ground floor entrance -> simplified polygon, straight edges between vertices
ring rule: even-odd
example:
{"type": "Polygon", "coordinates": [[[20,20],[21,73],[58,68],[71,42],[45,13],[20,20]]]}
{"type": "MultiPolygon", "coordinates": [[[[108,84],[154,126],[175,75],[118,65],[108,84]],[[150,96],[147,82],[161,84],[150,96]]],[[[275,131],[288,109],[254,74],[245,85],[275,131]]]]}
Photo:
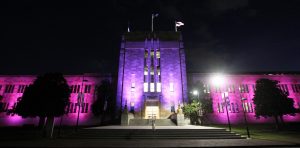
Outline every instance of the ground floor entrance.
{"type": "Polygon", "coordinates": [[[145,119],[159,119],[159,107],[157,106],[146,106],[145,111],[145,119]]]}

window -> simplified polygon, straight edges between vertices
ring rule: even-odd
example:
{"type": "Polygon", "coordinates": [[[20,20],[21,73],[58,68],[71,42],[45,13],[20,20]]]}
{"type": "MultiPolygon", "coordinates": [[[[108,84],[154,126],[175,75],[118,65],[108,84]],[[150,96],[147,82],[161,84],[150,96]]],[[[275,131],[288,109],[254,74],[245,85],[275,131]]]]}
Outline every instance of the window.
{"type": "Polygon", "coordinates": [[[292,89],[294,93],[299,93],[300,91],[300,84],[292,84],[292,89]]]}
{"type": "Polygon", "coordinates": [[[256,88],[256,86],[257,85],[253,84],[252,85],[253,92],[255,92],[256,88]]]}
{"type": "Polygon", "coordinates": [[[151,70],[150,74],[153,75],[154,75],[154,66],[151,66],[151,70]]]}
{"type": "Polygon", "coordinates": [[[284,92],[285,92],[289,93],[288,92],[287,84],[279,84],[278,87],[279,85],[279,89],[280,89],[284,92]]]}
{"type": "Polygon", "coordinates": [[[235,88],[233,84],[231,85],[227,85],[227,91],[230,93],[235,93],[235,88]]]}
{"type": "Polygon", "coordinates": [[[218,103],[217,105],[217,109],[218,113],[224,113],[224,109],[222,103],[218,103]]]}
{"type": "Polygon", "coordinates": [[[85,88],[84,93],[90,93],[91,91],[91,85],[85,85],[85,88]]]}
{"type": "Polygon", "coordinates": [[[146,49],[144,54],[144,58],[147,59],[148,57],[148,50],[146,49]]]}
{"type": "Polygon", "coordinates": [[[79,93],[80,91],[80,85],[71,85],[70,87],[71,93],[79,93]]]}
{"type": "Polygon", "coordinates": [[[157,75],[160,75],[160,66],[157,66],[157,75]]]}
{"type": "Polygon", "coordinates": [[[157,92],[161,92],[161,83],[157,83],[157,92]]]}
{"type": "Polygon", "coordinates": [[[210,88],[208,84],[205,84],[203,85],[204,89],[204,93],[210,93],[210,88]]]}
{"type": "Polygon", "coordinates": [[[4,92],[7,93],[13,93],[14,89],[15,86],[13,85],[6,85],[5,90],[4,92]]]}
{"type": "Polygon", "coordinates": [[[156,58],[159,59],[160,57],[160,50],[157,50],[156,53],[156,58]]]}
{"type": "Polygon", "coordinates": [[[150,55],[151,53],[151,58],[154,57],[154,50],[152,48],[150,55]]]}
{"type": "Polygon", "coordinates": [[[80,112],[83,113],[87,113],[88,111],[88,103],[82,103],[82,105],[80,109],[80,112]]]}
{"type": "Polygon", "coordinates": [[[242,105],[245,112],[248,113],[253,113],[254,109],[253,111],[252,103],[247,102],[249,101],[244,101],[242,105]]]}
{"type": "Polygon", "coordinates": [[[144,68],[144,75],[148,75],[148,67],[146,65],[144,68]]]}
{"type": "Polygon", "coordinates": [[[241,93],[249,93],[248,86],[247,84],[241,84],[239,87],[240,94],[241,93]]]}
{"type": "Polygon", "coordinates": [[[174,92],[174,84],[172,83],[170,83],[170,92],[174,92]]]}
{"type": "Polygon", "coordinates": [[[83,112],[88,113],[88,111],[89,103],[85,103],[85,111],[83,112]]]}
{"type": "Polygon", "coordinates": [[[131,92],[134,92],[135,90],[135,83],[131,83],[131,92]]]}
{"type": "Polygon", "coordinates": [[[154,92],[155,91],[154,87],[154,83],[150,83],[150,92],[154,92]]]}
{"type": "Polygon", "coordinates": [[[27,87],[27,85],[19,85],[17,93],[24,93],[24,92],[27,87]]]}
{"type": "Polygon", "coordinates": [[[144,83],[144,92],[148,92],[148,83],[144,83]]]}

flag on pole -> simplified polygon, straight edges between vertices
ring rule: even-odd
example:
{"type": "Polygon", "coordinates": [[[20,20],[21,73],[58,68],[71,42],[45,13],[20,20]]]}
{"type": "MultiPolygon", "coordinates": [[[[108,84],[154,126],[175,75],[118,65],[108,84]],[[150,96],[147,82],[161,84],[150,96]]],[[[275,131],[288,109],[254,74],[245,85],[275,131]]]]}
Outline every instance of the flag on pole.
{"type": "Polygon", "coordinates": [[[159,14],[157,13],[153,14],[152,15],[152,19],[156,17],[158,17],[159,14]]]}
{"type": "Polygon", "coordinates": [[[155,31],[154,30],[153,25],[153,21],[155,17],[158,17],[158,13],[154,13],[156,14],[152,14],[151,23],[151,32],[155,31]]]}
{"type": "Polygon", "coordinates": [[[184,25],[184,23],[182,22],[176,22],[176,27],[179,27],[184,25]]]}

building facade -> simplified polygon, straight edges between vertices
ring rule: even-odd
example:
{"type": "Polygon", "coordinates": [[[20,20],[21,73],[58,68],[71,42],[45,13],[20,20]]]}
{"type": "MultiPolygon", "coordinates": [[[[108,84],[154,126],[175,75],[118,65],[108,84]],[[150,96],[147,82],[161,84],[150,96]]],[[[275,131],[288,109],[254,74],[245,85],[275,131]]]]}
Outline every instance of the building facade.
{"type": "Polygon", "coordinates": [[[122,109],[127,108],[130,112],[134,113],[134,118],[143,119],[153,118],[160,119],[166,118],[171,115],[172,112],[175,112],[175,108],[179,105],[187,101],[187,83],[186,78],[185,57],[182,40],[180,34],[175,32],[164,32],[162,33],[128,33],[123,36],[121,47],[119,62],[118,87],[117,92],[117,101],[120,106],[117,106],[122,109]]]}
{"type": "MultiPolygon", "coordinates": [[[[257,119],[255,116],[255,105],[253,104],[253,100],[255,88],[255,84],[258,79],[264,78],[279,81],[278,87],[289,95],[288,97],[294,99],[294,107],[300,109],[300,74],[285,74],[281,73],[273,74],[269,73],[253,74],[228,74],[223,76],[222,80],[217,80],[225,82],[220,85],[215,85],[213,81],[214,74],[210,73],[205,74],[201,73],[188,73],[189,90],[192,91],[194,86],[198,83],[204,84],[205,92],[208,93],[213,103],[213,113],[210,114],[208,118],[208,122],[213,123],[219,123],[223,124],[227,123],[226,105],[224,103],[224,95],[227,100],[227,107],[229,114],[229,118],[231,123],[235,124],[244,123],[243,108],[245,108],[246,116],[250,123],[267,123],[274,122],[274,118],[263,118],[257,119]]],[[[296,113],[296,116],[287,115],[283,116],[283,119],[288,122],[300,122],[300,115],[296,113]]]]}
{"type": "MultiPolygon", "coordinates": [[[[227,124],[226,106],[228,110],[228,116],[232,124],[244,123],[243,110],[245,110],[247,119],[251,123],[259,123],[274,122],[272,118],[255,118],[255,107],[252,99],[254,95],[255,85],[256,80],[263,78],[279,81],[279,88],[288,93],[290,98],[294,99],[294,107],[300,109],[300,74],[270,74],[266,73],[256,74],[230,74],[224,75],[223,84],[215,87],[211,80],[213,74],[207,73],[186,73],[185,56],[183,42],[180,34],[175,32],[163,32],[161,33],[126,33],[122,38],[120,52],[118,77],[107,75],[88,74],[80,75],[66,75],[65,77],[71,89],[71,93],[70,102],[66,109],[66,114],[62,117],[56,119],[56,124],[75,126],[79,109],[77,102],[78,95],[82,92],[84,95],[84,101],[79,113],[79,125],[96,125],[100,123],[100,118],[93,115],[91,107],[97,96],[96,88],[100,85],[102,80],[107,79],[113,82],[117,81],[115,86],[116,92],[116,109],[117,113],[121,113],[125,108],[134,114],[134,118],[139,119],[148,119],[154,117],[158,119],[166,119],[172,114],[177,111],[178,107],[188,102],[188,95],[197,88],[194,86],[200,83],[204,85],[205,91],[212,100],[212,106],[213,112],[209,114],[207,121],[212,124],[227,124]],[[224,105],[224,97],[227,101],[227,105],[224,105]]],[[[38,124],[38,118],[23,118],[13,113],[14,107],[23,94],[27,86],[34,82],[36,76],[24,75],[11,76],[3,75],[0,78],[0,95],[4,98],[1,100],[0,113],[0,126],[21,126],[25,124],[38,124]]],[[[300,122],[300,115],[296,113],[296,117],[288,115],[284,116],[285,121],[296,122],[300,122]]]]}
{"type": "MultiPolygon", "coordinates": [[[[60,124],[62,121],[62,125],[75,126],[79,111],[79,125],[95,125],[100,123],[99,117],[95,117],[91,111],[91,104],[95,101],[96,97],[96,91],[97,86],[101,85],[102,80],[106,80],[113,81],[112,77],[109,75],[107,75],[83,74],[85,75],[66,75],[65,77],[69,86],[71,91],[70,102],[66,109],[66,114],[61,118],[56,118],[56,124],[60,124]],[[80,108],[80,112],[77,100],[78,96],[81,91],[84,95],[84,102],[80,108]]],[[[15,75],[5,76],[1,75],[0,78],[0,94],[3,98],[1,101],[2,105],[0,109],[0,126],[21,126],[27,124],[38,124],[38,118],[23,118],[13,113],[13,111],[17,104],[18,100],[23,94],[27,86],[33,83],[37,76],[31,75],[15,75]]]]}

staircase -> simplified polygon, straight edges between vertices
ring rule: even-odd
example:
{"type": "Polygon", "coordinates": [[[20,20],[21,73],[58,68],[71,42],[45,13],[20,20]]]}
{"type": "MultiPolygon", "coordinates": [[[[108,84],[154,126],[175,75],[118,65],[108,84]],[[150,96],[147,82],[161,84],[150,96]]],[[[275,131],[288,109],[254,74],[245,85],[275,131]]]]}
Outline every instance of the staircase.
{"type": "Polygon", "coordinates": [[[154,130],[150,129],[81,129],[77,132],[72,134],[62,136],[64,137],[62,138],[75,139],[243,139],[245,138],[240,135],[236,134],[225,130],[226,129],[220,129],[214,128],[216,129],[158,129],[154,130]]]}
{"type": "MultiPolygon", "coordinates": [[[[152,120],[150,119],[130,119],[129,124],[129,126],[151,126],[152,124],[152,120]]],[[[155,121],[155,125],[158,126],[176,126],[176,124],[175,123],[170,120],[172,119],[156,119],[155,121]]]]}

